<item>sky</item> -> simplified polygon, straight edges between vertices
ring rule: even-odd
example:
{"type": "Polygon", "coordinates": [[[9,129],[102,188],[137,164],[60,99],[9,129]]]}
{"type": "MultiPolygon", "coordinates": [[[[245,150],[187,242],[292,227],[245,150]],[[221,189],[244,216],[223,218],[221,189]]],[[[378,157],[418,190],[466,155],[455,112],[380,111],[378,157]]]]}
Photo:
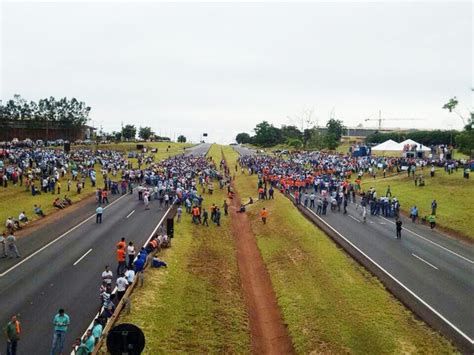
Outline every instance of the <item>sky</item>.
{"type": "Polygon", "coordinates": [[[332,115],[348,126],[375,127],[377,122],[364,120],[377,118],[380,109],[384,118],[383,127],[446,128],[462,129],[462,120],[441,108],[450,97],[458,96],[460,113],[467,115],[472,106],[473,37],[473,10],[471,2],[383,2],[225,3],[103,2],[17,2],[0,0],[0,100],[8,100],[16,93],[31,101],[46,97],[75,97],[92,107],[90,124],[109,132],[120,129],[122,123],[151,127],[158,134],[174,138],[183,133],[191,141],[199,141],[203,132],[208,133],[208,142],[231,143],[239,132],[251,132],[256,124],[265,120],[277,126],[293,124],[300,126],[303,113],[311,110],[314,123],[323,126],[332,115]]]}

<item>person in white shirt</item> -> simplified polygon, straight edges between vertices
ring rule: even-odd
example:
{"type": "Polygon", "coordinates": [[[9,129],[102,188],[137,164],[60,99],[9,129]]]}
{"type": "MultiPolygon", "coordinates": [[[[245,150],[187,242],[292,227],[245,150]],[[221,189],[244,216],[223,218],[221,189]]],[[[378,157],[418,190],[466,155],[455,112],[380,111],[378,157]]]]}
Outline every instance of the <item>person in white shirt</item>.
{"type": "Polygon", "coordinates": [[[113,277],[113,275],[112,270],[111,272],[109,265],[105,266],[105,271],[103,271],[102,276],[102,280],[106,282],[108,284],[106,285],[111,285],[113,277]]]}
{"type": "Polygon", "coordinates": [[[117,292],[118,301],[120,301],[123,297],[129,284],[128,280],[126,279],[124,274],[122,273],[118,279],[116,280],[117,292]]]}
{"type": "Polygon", "coordinates": [[[135,248],[132,241],[130,241],[127,247],[128,264],[128,268],[131,269],[132,269],[133,265],[133,263],[136,253],[135,248]]]}
{"type": "Polygon", "coordinates": [[[127,268],[127,271],[125,272],[125,276],[129,284],[132,284],[134,280],[135,275],[135,271],[131,268],[127,268]]]}
{"type": "Polygon", "coordinates": [[[24,211],[22,211],[19,215],[18,219],[20,220],[18,221],[25,223],[26,225],[29,221],[24,211]]]}

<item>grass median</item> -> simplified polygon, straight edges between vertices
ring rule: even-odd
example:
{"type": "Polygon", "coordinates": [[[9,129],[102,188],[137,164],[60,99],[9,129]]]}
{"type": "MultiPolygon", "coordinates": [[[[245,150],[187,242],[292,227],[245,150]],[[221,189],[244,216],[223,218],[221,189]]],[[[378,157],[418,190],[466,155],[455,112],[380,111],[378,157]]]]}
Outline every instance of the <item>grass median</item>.
{"type": "MultiPolygon", "coordinates": [[[[390,294],[377,279],[338,248],[327,236],[301,215],[289,200],[277,192],[275,200],[267,201],[258,201],[248,209],[248,214],[261,252],[272,282],[284,319],[287,324],[295,348],[298,353],[347,353],[370,354],[405,353],[456,353],[455,349],[448,341],[417,318],[390,294]],[[266,226],[262,224],[258,213],[263,206],[270,212],[266,226]]],[[[237,174],[236,187],[241,196],[256,196],[257,177],[237,174]]],[[[225,148],[224,153],[230,166],[234,166],[237,155],[231,148],[225,148]]]]}
{"type": "MultiPolygon", "coordinates": [[[[222,210],[221,228],[210,222],[210,227],[192,224],[190,215],[184,214],[181,223],[175,225],[175,235],[172,248],[162,251],[159,256],[168,263],[168,269],[147,269],[144,288],[135,288],[132,297],[132,313],[120,317],[119,322],[131,322],[142,328],[146,337],[146,354],[169,353],[250,353],[250,338],[247,317],[235,255],[234,241],[229,220],[224,216],[222,210]]],[[[218,206],[222,206],[226,190],[216,189],[213,195],[204,194],[203,206],[208,209],[214,202],[218,206]]],[[[212,145],[209,154],[218,165],[221,158],[220,146],[212,145]]]]}
{"type": "Polygon", "coordinates": [[[460,169],[449,176],[443,169],[436,169],[435,177],[431,178],[429,169],[425,168],[422,172],[425,182],[425,186],[415,186],[413,177],[408,177],[406,173],[399,175],[385,178],[379,177],[372,179],[366,176],[362,181],[362,188],[366,191],[371,187],[375,188],[379,196],[385,195],[387,190],[388,185],[390,185],[392,195],[398,198],[401,204],[401,209],[408,214],[413,205],[417,206],[421,217],[428,216],[431,212],[431,203],[434,199],[438,202],[438,207],[436,212],[437,224],[474,242],[474,234],[472,231],[472,216],[474,216],[474,205],[470,202],[474,200],[474,179],[463,179],[463,169],[460,169]]]}

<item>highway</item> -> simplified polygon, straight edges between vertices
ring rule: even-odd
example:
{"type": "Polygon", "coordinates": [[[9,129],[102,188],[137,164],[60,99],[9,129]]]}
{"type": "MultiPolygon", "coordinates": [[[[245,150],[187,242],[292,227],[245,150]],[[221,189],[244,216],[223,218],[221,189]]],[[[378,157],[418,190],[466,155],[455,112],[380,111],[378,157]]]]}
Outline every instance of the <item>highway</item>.
{"type": "MultiPolygon", "coordinates": [[[[389,218],[367,215],[367,220],[364,224],[355,204],[349,203],[347,214],[343,214],[341,206],[341,212],[331,212],[329,205],[327,214],[318,217],[352,243],[435,310],[451,324],[459,334],[472,343],[474,338],[474,249],[472,245],[456,240],[426,226],[412,223],[410,219],[402,217],[403,228],[401,241],[395,238],[396,232],[393,218],[389,218]]],[[[248,154],[248,150],[243,151],[238,147],[234,147],[240,154],[248,154]]],[[[315,216],[316,207],[312,211],[315,216]]]]}
{"type": "MultiPolygon", "coordinates": [[[[143,202],[139,201],[136,194],[129,194],[113,199],[104,212],[102,224],[96,224],[94,214],[96,205],[94,201],[85,202],[71,213],[64,211],[64,215],[36,228],[32,228],[32,234],[18,240],[18,247],[23,258],[14,260],[0,259],[0,325],[5,326],[12,314],[19,314],[23,332],[18,349],[18,354],[48,354],[51,347],[53,331],[52,319],[59,308],[64,308],[71,319],[66,341],[65,353],[69,353],[73,340],[82,335],[100,307],[99,292],[102,271],[106,265],[110,265],[114,275],[117,266],[115,244],[123,237],[134,242],[137,248],[141,247],[159,223],[165,212],[152,199],[149,210],[144,210],[143,202]]],[[[198,155],[207,153],[211,144],[202,144],[186,149],[186,154],[198,155]]],[[[0,341],[0,351],[6,348],[4,335],[0,341]]]]}

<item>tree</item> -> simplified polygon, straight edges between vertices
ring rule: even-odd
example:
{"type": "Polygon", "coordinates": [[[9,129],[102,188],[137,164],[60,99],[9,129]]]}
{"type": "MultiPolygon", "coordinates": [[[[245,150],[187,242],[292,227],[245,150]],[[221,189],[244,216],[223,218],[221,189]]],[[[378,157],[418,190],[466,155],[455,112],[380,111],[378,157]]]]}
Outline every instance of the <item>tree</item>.
{"type": "Polygon", "coordinates": [[[249,134],[244,132],[237,134],[236,138],[235,139],[237,143],[242,144],[247,144],[251,142],[251,138],[249,134]]]}
{"type": "Polygon", "coordinates": [[[325,134],[321,133],[317,128],[313,128],[311,131],[310,136],[307,143],[308,148],[320,150],[325,148],[326,146],[326,139],[325,134]]]}
{"type": "Polygon", "coordinates": [[[291,125],[285,126],[287,125],[282,125],[281,130],[280,128],[281,132],[282,138],[284,142],[288,142],[290,140],[295,140],[293,139],[301,140],[303,137],[302,132],[295,126],[291,125]]]}
{"type": "Polygon", "coordinates": [[[328,136],[332,134],[334,135],[334,138],[338,145],[343,134],[344,128],[342,121],[331,118],[326,124],[328,136]]]}
{"type": "Polygon", "coordinates": [[[152,127],[140,127],[139,130],[139,134],[138,132],[139,137],[145,140],[147,140],[151,137],[150,136],[154,134],[151,128],[152,127]]]}
{"type": "Polygon", "coordinates": [[[113,131],[112,134],[114,140],[118,142],[120,142],[122,137],[122,132],[117,131],[113,131]]]}
{"type": "Polygon", "coordinates": [[[471,112],[470,116],[471,116],[464,128],[463,132],[462,132],[455,137],[457,147],[462,153],[474,158],[474,112],[471,112]]]}
{"type": "Polygon", "coordinates": [[[130,124],[126,125],[122,128],[122,135],[124,139],[128,140],[135,139],[136,133],[136,129],[134,125],[128,125],[130,124]]]}
{"type": "Polygon", "coordinates": [[[288,141],[288,145],[296,149],[300,149],[303,145],[303,142],[299,139],[294,139],[290,138],[288,141]]]}
{"type": "Polygon", "coordinates": [[[272,146],[278,144],[282,142],[281,137],[281,131],[277,128],[270,124],[266,121],[264,121],[258,124],[257,124],[254,130],[256,134],[255,135],[255,144],[265,147],[272,146]]]}
{"type": "Polygon", "coordinates": [[[178,142],[181,143],[186,143],[187,140],[185,136],[183,135],[179,135],[177,139],[178,142]]]}
{"type": "Polygon", "coordinates": [[[339,144],[339,141],[334,133],[327,133],[325,136],[325,146],[330,150],[335,150],[339,144]]]}

